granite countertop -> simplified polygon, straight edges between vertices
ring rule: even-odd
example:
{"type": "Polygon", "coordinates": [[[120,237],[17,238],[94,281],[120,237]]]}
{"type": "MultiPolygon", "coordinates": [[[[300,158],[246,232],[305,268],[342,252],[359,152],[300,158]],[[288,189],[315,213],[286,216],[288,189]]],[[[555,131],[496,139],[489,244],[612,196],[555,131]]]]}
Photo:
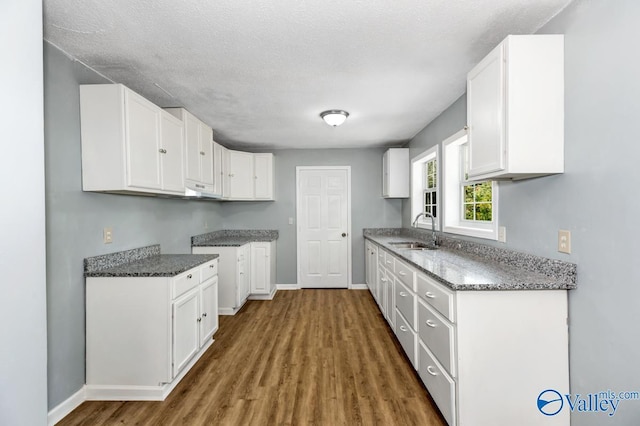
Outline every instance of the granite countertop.
{"type": "Polygon", "coordinates": [[[396,248],[388,243],[406,241],[429,241],[431,234],[420,230],[406,229],[374,229],[364,231],[364,237],[372,241],[411,265],[453,290],[563,290],[576,288],[576,264],[531,255],[466,241],[440,236],[440,249],[420,251],[396,248]]]}
{"type": "Polygon", "coordinates": [[[84,259],[85,270],[84,277],[171,277],[217,258],[218,254],[160,254],[160,245],[154,245],[141,248],[114,253],[84,259]]]}
{"type": "Polygon", "coordinates": [[[278,230],[223,230],[195,236],[191,237],[191,243],[192,247],[238,247],[253,242],[270,242],[278,239],[279,235],[278,230]]]}

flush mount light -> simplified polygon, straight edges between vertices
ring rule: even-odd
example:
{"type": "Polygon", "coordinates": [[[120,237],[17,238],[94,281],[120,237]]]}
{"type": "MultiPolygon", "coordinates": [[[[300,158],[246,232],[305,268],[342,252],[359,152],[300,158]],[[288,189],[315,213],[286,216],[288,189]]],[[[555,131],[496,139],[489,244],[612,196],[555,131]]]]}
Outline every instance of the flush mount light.
{"type": "Polygon", "coordinates": [[[335,127],[339,126],[344,123],[349,115],[349,113],[343,110],[327,110],[320,114],[321,118],[329,125],[335,127]]]}

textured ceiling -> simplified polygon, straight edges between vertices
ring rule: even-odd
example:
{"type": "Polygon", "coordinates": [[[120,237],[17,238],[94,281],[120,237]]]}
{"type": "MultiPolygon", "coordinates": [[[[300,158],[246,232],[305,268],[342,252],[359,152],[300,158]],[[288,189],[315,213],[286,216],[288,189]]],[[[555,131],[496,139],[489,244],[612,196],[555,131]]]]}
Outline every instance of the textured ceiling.
{"type": "Polygon", "coordinates": [[[115,82],[122,83],[161,106],[183,106],[213,128],[215,139],[229,146],[252,148],[313,148],[391,146],[409,140],[464,92],[466,73],[508,34],[531,34],[564,8],[571,0],[283,0],[261,1],[215,0],[134,1],[128,0],[44,0],[45,39],[115,82]],[[328,109],[345,109],[351,114],[343,126],[332,129],[321,121],[319,113],[328,109]]]}

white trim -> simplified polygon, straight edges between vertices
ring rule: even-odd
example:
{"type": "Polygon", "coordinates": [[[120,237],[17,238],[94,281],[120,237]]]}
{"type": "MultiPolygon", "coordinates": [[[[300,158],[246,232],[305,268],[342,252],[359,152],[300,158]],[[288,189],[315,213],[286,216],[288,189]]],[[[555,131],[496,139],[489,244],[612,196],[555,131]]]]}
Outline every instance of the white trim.
{"type": "Polygon", "coordinates": [[[296,166],[296,248],[296,277],[299,288],[302,288],[300,281],[300,234],[298,228],[300,221],[299,195],[300,183],[300,172],[307,170],[346,170],[347,174],[347,240],[347,246],[348,250],[347,257],[347,288],[351,288],[352,282],[352,225],[351,221],[352,217],[351,210],[351,166],[296,166]]]}
{"type": "Polygon", "coordinates": [[[369,290],[369,288],[367,284],[352,284],[349,289],[352,290],[369,290]]]}
{"type": "Polygon", "coordinates": [[[56,424],[78,407],[86,400],[86,386],[83,385],[79,390],[64,401],[58,405],[48,412],[47,421],[48,426],[52,426],[56,424]]]}
{"type": "Polygon", "coordinates": [[[214,342],[211,338],[171,382],[162,386],[129,386],[107,385],[85,385],[86,393],[85,400],[112,401],[163,401],[173,390],[214,342]]]}
{"type": "MultiPolygon", "coordinates": [[[[412,225],[415,217],[418,213],[424,211],[424,201],[423,197],[424,189],[421,184],[419,187],[413,183],[418,180],[422,181],[422,170],[418,171],[414,170],[416,163],[424,164],[434,157],[436,161],[437,169],[436,180],[437,178],[436,188],[435,192],[437,197],[437,207],[438,217],[435,218],[435,229],[440,230],[442,226],[441,223],[443,201],[441,188],[442,176],[441,155],[440,157],[439,145],[434,145],[411,159],[410,166],[410,183],[411,187],[410,198],[410,212],[412,225]],[[420,208],[416,208],[416,204],[420,205],[420,208]],[[415,175],[419,173],[419,178],[415,175]]],[[[418,228],[431,229],[431,220],[426,220],[423,216],[416,224],[418,228]]]]}
{"type": "Polygon", "coordinates": [[[453,158],[447,158],[447,153],[450,145],[461,145],[468,142],[467,130],[463,129],[441,142],[442,147],[441,151],[442,155],[440,164],[442,188],[440,199],[442,203],[441,214],[443,231],[449,233],[493,240],[498,240],[498,228],[499,194],[497,181],[493,181],[492,186],[493,207],[492,212],[492,221],[487,223],[465,221],[461,219],[461,182],[459,178],[447,180],[447,176],[454,172],[448,171],[452,167],[456,168],[456,174],[459,170],[461,161],[459,151],[457,148],[453,158]]]}
{"type": "Polygon", "coordinates": [[[272,300],[274,297],[278,289],[277,289],[275,285],[272,290],[269,294],[250,294],[248,298],[248,300],[272,300]]]}
{"type": "Polygon", "coordinates": [[[297,284],[276,284],[277,290],[286,290],[284,291],[291,290],[300,290],[300,286],[297,284]]]}

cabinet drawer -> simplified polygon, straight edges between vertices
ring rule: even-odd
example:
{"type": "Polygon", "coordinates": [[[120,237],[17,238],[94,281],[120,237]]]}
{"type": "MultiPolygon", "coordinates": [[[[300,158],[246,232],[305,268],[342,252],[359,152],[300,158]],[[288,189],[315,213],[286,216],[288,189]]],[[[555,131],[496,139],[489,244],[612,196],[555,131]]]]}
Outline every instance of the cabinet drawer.
{"type": "Polygon", "coordinates": [[[396,276],[410,289],[415,292],[415,275],[416,273],[414,269],[403,262],[397,259],[394,260],[395,272],[396,276]]]}
{"type": "Polygon", "coordinates": [[[386,269],[393,273],[395,272],[394,269],[394,257],[389,253],[383,250],[384,254],[384,260],[382,263],[386,269]]]}
{"type": "Polygon", "coordinates": [[[200,267],[201,275],[201,279],[200,277],[201,282],[203,282],[216,275],[217,275],[218,271],[218,260],[216,259],[205,264],[200,267]]]}
{"type": "Polygon", "coordinates": [[[455,293],[444,288],[445,287],[423,274],[417,274],[417,294],[430,305],[452,322],[455,322],[455,293]]]}
{"type": "Polygon", "coordinates": [[[414,330],[416,330],[415,312],[416,312],[415,306],[416,300],[414,293],[407,288],[400,280],[396,280],[395,285],[395,304],[397,309],[402,313],[409,325],[414,330]]]}
{"type": "Polygon", "coordinates": [[[378,265],[380,266],[384,266],[385,264],[385,253],[386,253],[382,248],[378,248],[378,254],[377,252],[378,260],[378,265]]]}
{"type": "Polygon", "coordinates": [[[396,335],[399,341],[411,363],[416,369],[417,363],[416,352],[415,354],[417,336],[408,324],[400,312],[396,308],[396,315],[395,319],[396,327],[396,335]]]}
{"type": "Polygon", "coordinates": [[[418,372],[422,380],[429,392],[431,396],[449,425],[455,425],[455,382],[442,368],[437,362],[434,357],[422,343],[418,343],[419,359],[419,367],[418,372]]]}
{"type": "Polygon", "coordinates": [[[200,274],[198,269],[194,268],[183,273],[175,278],[172,283],[172,298],[174,299],[178,297],[196,286],[200,283],[200,274]]]}
{"type": "Polygon", "coordinates": [[[418,336],[435,356],[452,377],[456,377],[455,370],[455,350],[454,346],[455,338],[455,326],[451,324],[445,319],[435,313],[435,310],[419,299],[418,306],[418,336]]]}

